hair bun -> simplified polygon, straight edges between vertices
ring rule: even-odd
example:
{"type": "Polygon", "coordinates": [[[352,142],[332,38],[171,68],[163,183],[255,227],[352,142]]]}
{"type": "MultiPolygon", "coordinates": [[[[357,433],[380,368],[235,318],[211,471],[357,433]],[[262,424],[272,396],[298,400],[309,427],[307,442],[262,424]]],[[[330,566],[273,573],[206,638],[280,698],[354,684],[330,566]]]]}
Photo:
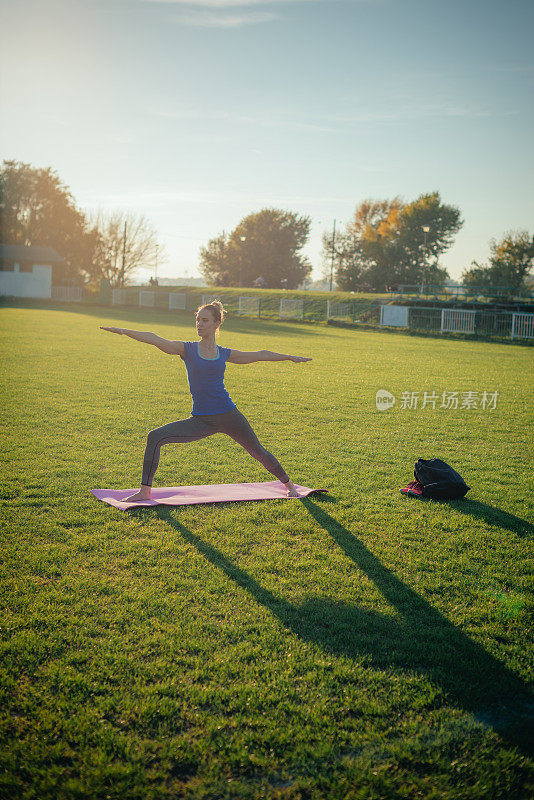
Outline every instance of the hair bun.
{"type": "Polygon", "coordinates": [[[213,300],[210,305],[215,307],[219,309],[221,322],[222,322],[225,316],[225,310],[221,301],[217,300],[213,300]]]}
{"type": "Polygon", "coordinates": [[[223,321],[226,315],[222,302],[218,300],[214,300],[209,303],[204,304],[198,307],[196,314],[202,309],[209,309],[213,314],[216,320],[219,324],[223,321]]]}

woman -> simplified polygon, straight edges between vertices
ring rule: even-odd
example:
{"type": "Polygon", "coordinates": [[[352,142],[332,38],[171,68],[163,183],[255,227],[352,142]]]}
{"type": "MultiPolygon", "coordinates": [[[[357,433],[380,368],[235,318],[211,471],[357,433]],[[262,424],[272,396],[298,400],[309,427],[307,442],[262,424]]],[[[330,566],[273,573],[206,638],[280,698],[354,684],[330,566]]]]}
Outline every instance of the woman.
{"type": "Polygon", "coordinates": [[[276,361],[289,360],[295,363],[310,361],[312,358],[280,354],[265,350],[254,352],[247,352],[221,347],[216,344],[215,337],[224,318],[224,309],[219,300],[199,307],[196,313],[196,326],[200,342],[173,341],[164,339],[153,333],[100,326],[102,330],[128,336],[139,341],[151,344],[171,355],[179,355],[185,363],[193,404],[192,414],[189,418],[171,423],[151,431],[148,435],[143,464],[141,491],[125,499],[130,502],[149,500],[154,476],[159,462],[160,449],[163,444],[194,441],[218,433],[225,433],[239,443],[269,471],[285,485],[287,497],[299,497],[297,489],[275,457],[262,446],[247,420],[233,402],[224,386],[223,380],[226,363],[247,364],[259,361],[276,361]]]}

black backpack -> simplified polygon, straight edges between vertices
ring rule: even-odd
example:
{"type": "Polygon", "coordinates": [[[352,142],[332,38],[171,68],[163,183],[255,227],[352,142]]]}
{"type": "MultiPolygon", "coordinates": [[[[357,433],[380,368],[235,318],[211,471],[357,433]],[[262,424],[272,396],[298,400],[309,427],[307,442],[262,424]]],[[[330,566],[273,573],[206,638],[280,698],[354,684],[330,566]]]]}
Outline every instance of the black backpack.
{"type": "Polygon", "coordinates": [[[434,499],[455,499],[464,497],[467,492],[470,488],[459,474],[449,465],[440,459],[436,458],[428,460],[419,458],[415,465],[414,474],[415,479],[422,485],[422,496],[434,499]]]}

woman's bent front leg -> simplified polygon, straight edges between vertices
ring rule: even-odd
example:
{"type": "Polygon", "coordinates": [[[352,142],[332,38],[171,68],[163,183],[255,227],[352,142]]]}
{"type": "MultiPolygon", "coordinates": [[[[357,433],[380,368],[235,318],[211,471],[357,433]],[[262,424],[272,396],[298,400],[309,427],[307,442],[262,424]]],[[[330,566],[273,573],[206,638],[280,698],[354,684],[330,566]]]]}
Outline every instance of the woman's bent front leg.
{"type": "Polygon", "coordinates": [[[191,416],[190,418],[170,423],[149,432],[143,460],[142,483],[140,491],[125,500],[132,502],[150,499],[153,479],[159,463],[161,446],[171,443],[183,443],[190,442],[204,438],[217,432],[196,417],[191,416]]]}
{"type": "Polygon", "coordinates": [[[149,432],[143,460],[142,483],[145,487],[150,487],[159,463],[161,446],[172,443],[185,443],[195,441],[211,435],[217,431],[196,417],[191,417],[168,424],[149,432]]]}
{"type": "Polygon", "coordinates": [[[193,442],[217,432],[197,417],[192,416],[187,419],[181,419],[176,422],[171,422],[167,425],[162,425],[161,428],[156,428],[148,434],[146,442],[145,453],[143,457],[143,476],[141,480],[141,489],[130,497],[126,497],[124,501],[137,502],[150,499],[154,477],[158,467],[161,448],[165,444],[172,444],[182,442],[193,442]]]}

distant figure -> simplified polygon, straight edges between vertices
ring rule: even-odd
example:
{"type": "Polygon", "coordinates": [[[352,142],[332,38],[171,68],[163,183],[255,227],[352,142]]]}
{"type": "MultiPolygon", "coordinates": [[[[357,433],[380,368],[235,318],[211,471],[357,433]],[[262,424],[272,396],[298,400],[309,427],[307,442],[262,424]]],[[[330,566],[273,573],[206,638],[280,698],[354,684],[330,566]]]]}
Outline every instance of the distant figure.
{"type": "Polygon", "coordinates": [[[254,282],[253,285],[256,287],[261,289],[265,288],[266,282],[264,278],[260,275],[254,282]]]}

